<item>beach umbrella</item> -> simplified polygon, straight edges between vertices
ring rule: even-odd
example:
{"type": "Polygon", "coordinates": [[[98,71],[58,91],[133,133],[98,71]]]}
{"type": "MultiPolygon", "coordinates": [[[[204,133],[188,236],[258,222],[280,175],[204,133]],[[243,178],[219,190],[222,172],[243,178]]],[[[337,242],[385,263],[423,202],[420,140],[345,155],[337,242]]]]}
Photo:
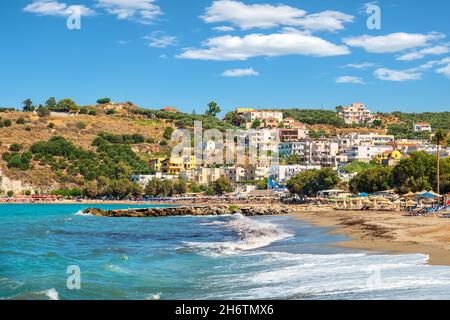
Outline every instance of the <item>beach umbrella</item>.
{"type": "Polygon", "coordinates": [[[403,195],[402,198],[411,198],[415,196],[415,193],[411,192],[407,192],[409,193],[403,195]]]}
{"type": "Polygon", "coordinates": [[[367,197],[370,195],[367,193],[362,192],[364,193],[359,193],[359,195],[357,196],[362,197],[367,197]]]}
{"type": "Polygon", "coordinates": [[[406,203],[407,208],[408,207],[412,207],[418,204],[414,201],[410,200],[409,199],[406,203]]]}
{"type": "Polygon", "coordinates": [[[438,196],[437,194],[430,192],[426,192],[422,193],[418,194],[417,193],[416,198],[421,198],[428,199],[437,198],[438,196]]]}

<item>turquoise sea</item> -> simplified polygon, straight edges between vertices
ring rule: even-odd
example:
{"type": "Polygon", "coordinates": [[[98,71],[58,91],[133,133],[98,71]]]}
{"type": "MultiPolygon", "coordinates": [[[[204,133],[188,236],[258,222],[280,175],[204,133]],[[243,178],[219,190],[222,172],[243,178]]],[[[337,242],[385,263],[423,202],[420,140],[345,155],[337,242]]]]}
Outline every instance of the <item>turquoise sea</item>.
{"type": "MultiPolygon", "coordinates": [[[[86,216],[79,214],[87,205],[0,205],[0,299],[235,299],[431,299],[450,298],[450,268],[426,265],[427,256],[419,254],[405,255],[392,255],[337,248],[332,243],[345,240],[342,236],[329,235],[326,229],[316,227],[289,217],[263,217],[247,218],[239,215],[218,217],[116,218],[86,216]],[[81,289],[67,289],[68,266],[78,266],[81,273],[81,289]]],[[[128,208],[122,205],[102,205],[101,208],[128,208]]]]}

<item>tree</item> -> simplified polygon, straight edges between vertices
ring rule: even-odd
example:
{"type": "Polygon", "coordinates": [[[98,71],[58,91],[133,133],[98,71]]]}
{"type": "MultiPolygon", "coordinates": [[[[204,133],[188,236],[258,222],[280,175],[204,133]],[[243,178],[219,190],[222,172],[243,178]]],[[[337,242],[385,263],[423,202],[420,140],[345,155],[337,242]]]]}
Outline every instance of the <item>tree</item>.
{"type": "Polygon", "coordinates": [[[211,187],[216,195],[223,195],[223,194],[228,192],[232,192],[233,190],[231,183],[229,179],[225,177],[221,177],[215,181],[211,184],[211,187]]]}
{"type": "Polygon", "coordinates": [[[252,124],[252,129],[258,129],[261,125],[261,121],[258,119],[256,119],[252,124]]]}
{"type": "Polygon", "coordinates": [[[45,104],[50,110],[56,107],[57,106],[57,102],[55,97],[50,97],[46,102],[45,104]]]}
{"type": "Polygon", "coordinates": [[[33,112],[35,108],[33,105],[33,103],[31,99],[26,99],[26,100],[22,102],[24,106],[23,107],[23,111],[26,112],[33,112]]]}
{"type": "Polygon", "coordinates": [[[303,161],[302,160],[300,156],[296,154],[294,154],[290,155],[287,159],[286,157],[286,162],[288,165],[292,165],[299,164],[303,161]]]}
{"type": "Polygon", "coordinates": [[[108,104],[112,101],[111,100],[110,98],[102,98],[96,101],[98,102],[96,103],[101,104],[108,104]]]}
{"type": "Polygon", "coordinates": [[[433,140],[437,147],[437,151],[436,155],[437,161],[437,173],[436,178],[437,192],[439,195],[440,191],[440,150],[441,146],[445,144],[447,139],[447,133],[445,132],[441,129],[437,130],[433,138],[433,140]]]}
{"type": "Polygon", "coordinates": [[[350,190],[354,193],[362,193],[360,192],[371,193],[387,190],[392,188],[392,168],[388,167],[376,167],[362,170],[358,175],[351,179],[350,184],[349,182],[350,190]]]}
{"type": "Polygon", "coordinates": [[[336,171],[329,168],[318,170],[309,170],[301,173],[295,176],[288,181],[287,186],[288,190],[292,193],[302,196],[316,196],[318,192],[324,190],[336,187],[340,181],[339,177],[336,171]]]}
{"type": "Polygon", "coordinates": [[[69,112],[74,113],[78,112],[78,107],[73,100],[67,98],[65,99],[60,100],[56,106],[55,111],[64,112],[69,112]]]}
{"type": "Polygon", "coordinates": [[[238,126],[240,126],[240,118],[238,114],[236,112],[232,111],[226,114],[224,120],[228,122],[233,125],[238,126]]]}
{"type": "Polygon", "coordinates": [[[424,152],[412,152],[409,158],[403,159],[393,168],[393,185],[399,193],[418,192],[424,190],[431,190],[435,184],[436,175],[436,157],[424,152]]]}
{"type": "Polygon", "coordinates": [[[214,116],[214,117],[219,113],[221,112],[221,109],[217,103],[213,101],[211,101],[208,105],[207,104],[208,108],[205,114],[210,116],[214,116]]]}
{"type": "Polygon", "coordinates": [[[37,110],[37,113],[39,117],[44,117],[49,116],[51,112],[49,108],[49,107],[44,106],[40,105],[37,110]]]}
{"type": "Polygon", "coordinates": [[[174,131],[174,128],[172,127],[166,127],[164,131],[163,136],[166,140],[170,140],[174,131]]]}

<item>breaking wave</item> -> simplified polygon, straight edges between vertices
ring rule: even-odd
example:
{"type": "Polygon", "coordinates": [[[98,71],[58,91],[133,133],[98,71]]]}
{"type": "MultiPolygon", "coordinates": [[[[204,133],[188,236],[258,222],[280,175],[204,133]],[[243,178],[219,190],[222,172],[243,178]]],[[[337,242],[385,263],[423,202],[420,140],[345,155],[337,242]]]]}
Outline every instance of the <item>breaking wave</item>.
{"type": "Polygon", "coordinates": [[[88,213],[84,213],[83,210],[80,210],[76,213],[74,214],[77,216],[92,216],[92,214],[88,213]]]}
{"type": "Polygon", "coordinates": [[[231,229],[237,233],[238,237],[238,241],[212,242],[184,242],[184,244],[202,254],[215,256],[236,254],[240,251],[252,250],[267,246],[276,241],[284,240],[293,236],[293,234],[273,223],[257,221],[258,220],[247,218],[240,214],[235,214],[230,221],[216,222],[210,224],[222,224],[223,227],[231,229]]]}

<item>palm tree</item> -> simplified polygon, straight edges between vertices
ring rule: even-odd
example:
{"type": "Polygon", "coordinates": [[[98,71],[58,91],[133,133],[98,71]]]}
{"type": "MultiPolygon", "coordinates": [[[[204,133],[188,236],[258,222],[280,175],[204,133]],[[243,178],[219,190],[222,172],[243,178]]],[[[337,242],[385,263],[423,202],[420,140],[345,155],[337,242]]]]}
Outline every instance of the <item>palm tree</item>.
{"type": "Polygon", "coordinates": [[[446,143],[447,137],[447,133],[445,132],[441,129],[440,129],[436,131],[436,132],[433,139],[435,144],[437,145],[437,193],[440,194],[440,147],[446,143]]]}

